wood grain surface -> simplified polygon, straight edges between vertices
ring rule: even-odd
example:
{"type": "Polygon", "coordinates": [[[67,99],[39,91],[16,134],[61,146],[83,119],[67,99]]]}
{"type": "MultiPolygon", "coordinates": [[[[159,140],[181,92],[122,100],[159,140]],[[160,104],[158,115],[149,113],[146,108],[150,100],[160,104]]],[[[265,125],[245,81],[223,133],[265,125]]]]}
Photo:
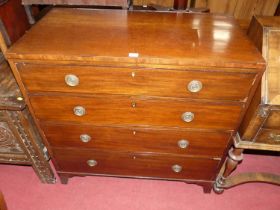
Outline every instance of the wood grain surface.
{"type": "Polygon", "coordinates": [[[120,153],[109,151],[87,150],[78,150],[54,149],[54,155],[59,167],[58,171],[87,173],[96,174],[101,174],[120,176],[120,175],[124,176],[164,178],[185,179],[212,180],[216,172],[219,161],[208,159],[198,159],[158,154],[136,153],[120,153]],[[176,173],[172,170],[172,166],[176,164],[182,166],[182,172],[176,173]],[[86,161],[94,159],[98,164],[94,167],[89,167],[86,161]]]}
{"type": "Polygon", "coordinates": [[[207,75],[204,69],[194,71],[187,69],[180,71],[161,69],[137,68],[118,68],[108,67],[73,65],[40,65],[24,63],[24,64],[19,63],[18,66],[23,82],[29,92],[41,92],[41,91],[77,93],[104,94],[117,94],[138,95],[161,96],[184,98],[190,98],[239,101],[246,101],[256,76],[254,73],[225,73],[220,70],[207,70],[207,75]],[[200,81],[203,87],[201,91],[195,93],[188,91],[188,85],[193,80],[200,81]],[[69,74],[77,76],[79,80],[79,84],[74,87],[68,86],[65,82],[65,76],[69,74]]]}
{"type": "Polygon", "coordinates": [[[270,113],[263,126],[265,128],[275,129],[280,130],[280,109],[272,109],[270,112],[270,113]]]}
{"type": "Polygon", "coordinates": [[[56,168],[64,183],[72,175],[98,175],[174,179],[198,183],[205,181],[205,190],[209,191],[222,165],[229,146],[229,138],[238,128],[244,113],[255,92],[265,67],[264,61],[256,48],[247,38],[233,18],[219,15],[198,14],[138,12],[109,10],[58,9],[53,10],[33,27],[23,38],[9,49],[6,55],[10,60],[14,72],[38,126],[46,140],[56,168]],[[199,92],[191,93],[186,88],[191,80],[199,80],[204,85],[199,92]],[[70,88],[65,82],[65,74],[75,74],[79,80],[79,84],[70,88]],[[179,148],[177,141],[182,138],[189,140],[189,146],[185,149],[179,148]],[[93,139],[87,143],[80,142],[80,134],[88,134],[93,139]],[[73,109],[78,106],[86,110],[83,116],[76,116],[73,109]],[[188,113],[194,114],[194,119],[189,122],[183,121],[182,116],[188,113]],[[86,163],[88,159],[96,159],[98,163],[96,167],[89,167],[86,163]],[[182,172],[175,173],[171,167],[177,164],[183,167],[182,172]]]}
{"type": "Polygon", "coordinates": [[[35,95],[30,97],[31,104],[34,110],[36,117],[42,121],[66,122],[89,123],[96,125],[139,125],[162,126],[166,126],[186,128],[199,128],[225,130],[234,130],[238,124],[242,107],[238,105],[230,105],[214,103],[205,103],[182,100],[158,99],[144,99],[140,97],[118,96],[101,96],[89,97],[65,96],[43,96],[35,95]],[[181,117],[184,112],[193,112],[195,116],[193,121],[188,123],[182,120],[181,117]],[[85,116],[78,116],[74,115],[73,110],[75,106],[81,106],[85,108],[86,112],[85,116]],[[131,107],[134,102],[137,107],[131,107]]]}
{"type": "Polygon", "coordinates": [[[240,29],[238,25],[233,18],[228,17],[203,14],[184,14],[168,13],[134,12],[122,10],[91,10],[69,9],[52,9],[45,18],[37,23],[28,33],[7,52],[7,58],[43,59],[97,61],[105,61],[114,58],[114,61],[137,64],[143,64],[147,63],[154,64],[211,66],[236,67],[253,67],[263,68],[264,62],[257,50],[240,29]],[[55,34],[55,36],[50,36],[50,34],[55,34]]]}
{"type": "Polygon", "coordinates": [[[162,129],[149,127],[145,128],[139,127],[110,127],[74,124],[40,124],[51,146],[58,147],[83,149],[90,148],[100,150],[142,152],[153,152],[186,155],[194,155],[200,157],[222,157],[225,148],[228,143],[230,137],[230,133],[220,132],[210,132],[198,130],[166,129],[162,129]],[[88,134],[92,139],[86,143],[82,142],[80,138],[81,134],[88,134]],[[187,140],[189,144],[186,148],[180,148],[178,144],[179,140],[187,140]]]}
{"type": "Polygon", "coordinates": [[[274,145],[280,145],[280,129],[276,130],[272,129],[268,129],[265,128],[261,129],[260,130],[254,141],[257,143],[267,144],[274,145]]]}

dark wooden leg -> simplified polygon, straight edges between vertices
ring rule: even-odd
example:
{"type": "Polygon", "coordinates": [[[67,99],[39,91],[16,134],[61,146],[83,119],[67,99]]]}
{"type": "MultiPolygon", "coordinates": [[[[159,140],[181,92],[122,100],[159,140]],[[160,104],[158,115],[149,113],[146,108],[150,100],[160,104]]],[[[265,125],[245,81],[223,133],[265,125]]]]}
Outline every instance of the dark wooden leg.
{"type": "Polygon", "coordinates": [[[211,192],[213,188],[213,187],[214,186],[210,185],[205,186],[207,185],[203,186],[203,192],[206,193],[211,193],[211,192]]]}
{"type": "Polygon", "coordinates": [[[214,191],[217,193],[222,193],[224,190],[241,184],[253,182],[260,182],[272,184],[280,186],[280,175],[273,174],[269,173],[263,173],[257,172],[259,173],[253,172],[241,173],[233,176],[229,176],[233,170],[237,167],[238,163],[243,159],[242,155],[243,149],[233,149],[229,152],[229,156],[227,160],[225,170],[223,173],[223,175],[218,177],[214,185],[214,191]]]}
{"type": "Polygon", "coordinates": [[[0,19],[0,30],[1,36],[3,39],[2,44],[0,44],[2,52],[4,52],[7,50],[7,46],[8,48],[11,44],[11,41],[5,26],[4,27],[4,22],[3,24],[1,17],[0,19]]]}
{"type": "Polygon", "coordinates": [[[5,201],[4,198],[4,197],[1,191],[0,192],[0,210],[7,210],[7,206],[5,201]]]}
{"type": "Polygon", "coordinates": [[[31,25],[35,24],[36,21],[35,20],[32,13],[32,9],[31,5],[24,5],[25,11],[28,18],[28,20],[31,25]]]}
{"type": "Polygon", "coordinates": [[[229,176],[236,168],[239,162],[243,160],[243,153],[244,149],[231,148],[229,151],[228,156],[225,167],[225,170],[222,175],[218,177],[214,185],[214,188],[213,188],[216,193],[222,193],[224,190],[225,181],[229,176]]]}
{"type": "Polygon", "coordinates": [[[202,182],[197,183],[193,183],[185,182],[187,184],[195,184],[201,186],[203,188],[203,192],[206,193],[211,193],[211,192],[213,188],[213,183],[212,182],[208,182],[200,183],[202,182]]]}
{"type": "Polygon", "coordinates": [[[69,176],[65,174],[58,174],[59,178],[60,178],[61,184],[68,184],[69,176]]]}

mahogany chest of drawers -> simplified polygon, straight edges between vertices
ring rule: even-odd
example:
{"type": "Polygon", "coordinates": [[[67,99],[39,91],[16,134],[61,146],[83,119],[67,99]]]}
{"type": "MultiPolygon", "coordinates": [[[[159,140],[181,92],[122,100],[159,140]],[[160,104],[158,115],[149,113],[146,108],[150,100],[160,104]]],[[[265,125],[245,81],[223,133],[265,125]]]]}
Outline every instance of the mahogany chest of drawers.
{"type": "Polygon", "coordinates": [[[20,40],[8,50],[6,54],[34,117],[44,136],[58,173],[64,183],[72,176],[97,175],[178,180],[203,185],[206,192],[210,190],[224,160],[233,135],[236,131],[261,78],[265,65],[261,56],[253,45],[240,30],[233,19],[229,17],[199,14],[137,12],[110,10],[54,9],[40,21],[20,40]]]}

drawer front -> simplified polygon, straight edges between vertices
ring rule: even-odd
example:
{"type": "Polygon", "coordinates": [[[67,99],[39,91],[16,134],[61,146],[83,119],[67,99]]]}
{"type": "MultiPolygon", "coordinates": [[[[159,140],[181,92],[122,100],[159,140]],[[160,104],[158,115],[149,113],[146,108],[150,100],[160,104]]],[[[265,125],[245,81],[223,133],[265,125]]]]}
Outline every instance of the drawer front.
{"type": "Polygon", "coordinates": [[[214,179],[219,161],[209,159],[189,158],[185,157],[161,155],[157,154],[134,153],[115,153],[93,150],[75,150],[53,149],[54,155],[60,171],[69,172],[100,174],[139,177],[148,177],[178,179],[212,180],[214,179]],[[87,165],[91,163],[91,166],[87,165]]]}
{"type": "Polygon", "coordinates": [[[221,157],[228,142],[231,133],[213,132],[189,131],[184,131],[177,129],[157,129],[133,127],[126,128],[110,127],[104,127],[88,125],[74,125],[42,124],[41,126],[51,146],[56,147],[88,148],[104,150],[129,151],[150,152],[169,153],[185,155],[191,155],[217,157],[221,157]]]}
{"type": "Polygon", "coordinates": [[[241,109],[241,107],[236,105],[225,105],[210,103],[200,103],[182,100],[154,99],[145,99],[137,97],[104,97],[100,96],[92,97],[52,96],[31,96],[30,100],[35,112],[36,117],[43,121],[77,122],[82,123],[88,123],[96,125],[146,125],[194,128],[213,128],[225,130],[225,129],[232,130],[237,126],[241,109]],[[78,116],[74,114],[74,109],[77,115],[84,111],[84,116],[78,116]]]}
{"type": "Polygon", "coordinates": [[[266,129],[261,129],[255,139],[256,144],[257,143],[261,143],[273,145],[277,145],[280,146],[280,130],[266,129]]]}
{"type": "Polygon", "coordinates": [[[217,99],[226,100],[244,100],[247,96],[254,80],[256,74],[224,73],[221,72],[185,71],[146,69],[100,67],[82,66],[43,65],[27,64],[26,65],[18,64],[22,79],[27,89],[32,92],[37,91],[71,92],[71,93],[114,94],[162,96],[185,98],[217,99]],[[65,79],[66,75],[72,75],[72,77],[68,77],[68,84],[75,86],[67,85],[65,79]],[[202,85],[202,89],[199,91],[199,85],[202,85]],[[189,86],[193,88],[189,91],[189,86]]]}

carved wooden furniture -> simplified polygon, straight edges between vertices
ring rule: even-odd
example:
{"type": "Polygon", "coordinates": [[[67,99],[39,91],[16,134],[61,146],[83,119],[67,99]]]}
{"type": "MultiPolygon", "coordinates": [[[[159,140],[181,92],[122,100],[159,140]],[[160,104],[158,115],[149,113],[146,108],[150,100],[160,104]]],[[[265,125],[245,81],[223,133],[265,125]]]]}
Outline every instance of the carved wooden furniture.
{"type": "Polygon", "coordinates": [[[262,182],[267,182],[280,185],[280,175],[277,175],[265,173],[254,173],[242,174],[232,177],[228,177],[242,159],[242,154],[244,149],[252,149],[274,151],[280,151],[280,70],[280,17],[253,17],[248,31],[248,35],[253,41],[267,62],[267,67],[265,73],[252,101],[239,130],[239,134],[234,137],[234,148],[230,150],[226,168],[224,173],[218,181],[216,185],[216,191],[221,193],[224,188],[228,188],[242,183],[259,181],[262,182]]]}
{"type": "Polygon", "coordinates": [[[125,10],[96,10],[58,9],[52,10],[19,41],[8,50],[6,54],[30,110],[40,128],[62,182],[66,183],[68,178],[72,176],[96,175],[130,177],[177,180],[203,185],[205,191],[209,192],[224,161],[232,134],[236,131],[261,78],[265,64],[259,52],[240,30],[233,18],[212,15],[138,12],[132,12],[125,10]]]}
{"type": "Polygon", "coordinates": [[[41,138],[34,124],[31,116],[24,102],[21,94],[14,78],[8,64],[4,59],[2,52],[0,55],[0,163],[31,165],[33,166],[35,172],[43,183],[55,183],[55,178],[48,162],[48,156],[47,151],[41,141],[41,138]]]}

